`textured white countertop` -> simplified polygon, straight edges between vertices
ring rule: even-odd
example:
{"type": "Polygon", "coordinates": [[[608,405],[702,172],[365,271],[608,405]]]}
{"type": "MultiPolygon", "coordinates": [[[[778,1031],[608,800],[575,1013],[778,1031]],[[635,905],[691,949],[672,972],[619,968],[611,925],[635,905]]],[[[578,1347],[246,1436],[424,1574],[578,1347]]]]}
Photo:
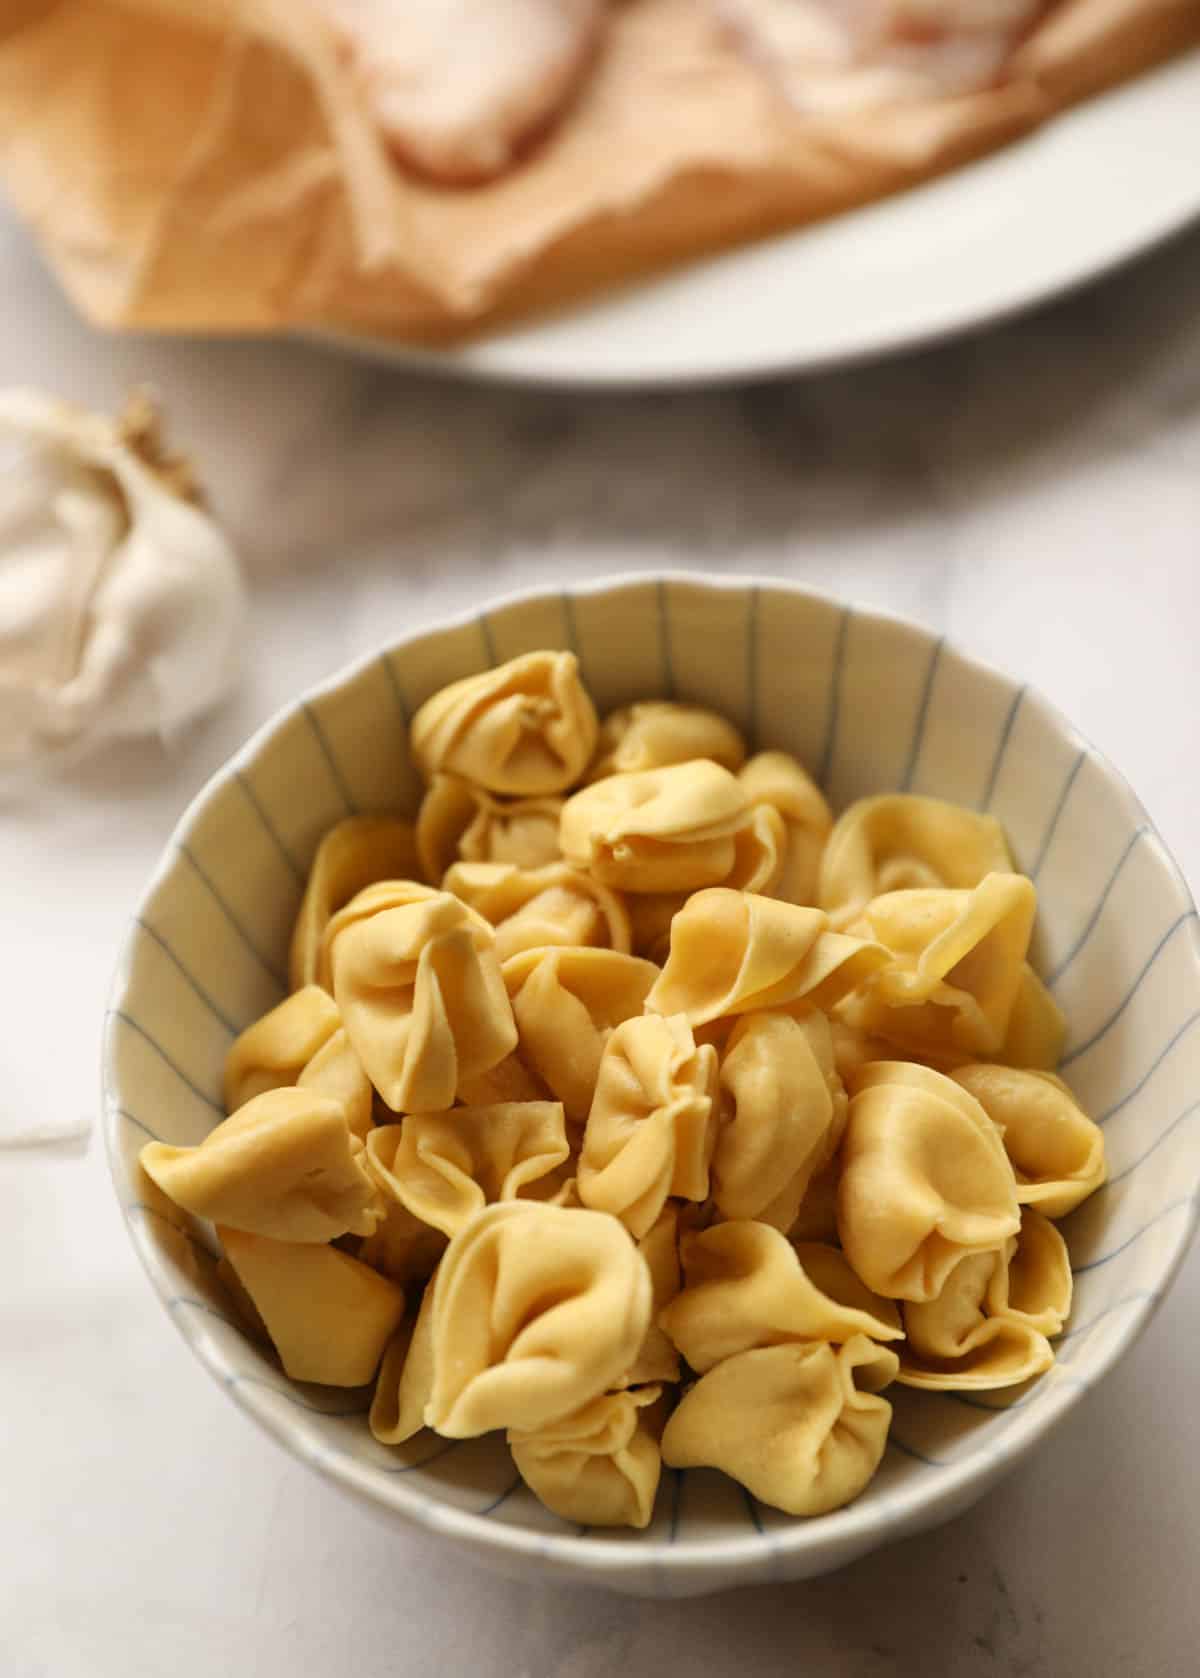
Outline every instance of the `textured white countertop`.
{"type": "MultiPolygon", "coordinates": [[[[516,586],[667,563],[783,574],[914,615],[1043,689],[1128,774],[1193,883],[1200,882],[1200,671],[1200,232],[1095,289],[1026,321],[925,355],[837,376],[709,395],[590,397],[480,389],[400,376],[297,345],[108,340],[82,325],[51,286],[24,234],[0,218],[0,383],[29,382],[108,407],[136,380],[155,384],[238,542],[254,586],[253,660],[238,698],[173,748],[125,747],[33,790],[0,789],[1,1102],[96,1115],[100,1015],[123,922],[177,815],[211,769],[294,691],[412,624],[516,586]]],[[[1128,1360],[1004,1486],[964,1519],[819,1581],[694,1602],[661,1605],[503,1582],[378,1526],[274,1447],[200,1371],[136,1268],[96,1136],[86,1154],[0,1155],[0,1673],[5,1678],[199,1678],[233,1670],[260,1678],[407,1678],[431,1672],[492,1678],[650,1678],[669,1673],[951,1678],[1172,1678],[1195,1670],[1200,1629],[1199,1251],[1128,1360]]]]}

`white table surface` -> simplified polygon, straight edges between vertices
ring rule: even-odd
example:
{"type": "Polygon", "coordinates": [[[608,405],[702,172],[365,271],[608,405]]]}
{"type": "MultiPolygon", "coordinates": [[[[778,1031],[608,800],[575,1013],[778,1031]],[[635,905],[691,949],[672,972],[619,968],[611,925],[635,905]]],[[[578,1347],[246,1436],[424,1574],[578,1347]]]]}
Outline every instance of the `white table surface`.
{"type": "MultiPolygon", "coordinates": [[[[780,573],[913,614],[1039,686],[1128,773],[1193,882],[1200,881],[1200,703],[1200,231],[1104,285],[1021,323],[890,365],[745,392],[600,398],[470,388],[380,371],[302,346],[107,339],[84,327],[51,286],[23,232],[0,218],[0,376],[110,406],[136,380],[157,386],[239,544],[254,587],[253,657],[236,700],[173,747],[125,747],[33,789],[0,789],[0,1101],[95,1115],[101,1010],[123,922],[176,816],[210,770],[295,690],[413,623],[520,584],[668,562],[780,573]]],[[[820,1581],[668,1606],[500,1581],[375,1524],[259,1433],[202,1373],[144,1282],[118,1219],[98,1136],[86,1153],[0,1156],[0,1670],[4,1678],[327,1678],[473,1673],[474,1678],[655,1678],[667,1673],[952,1678],[1151,1678],[1195,1672],[1200,1638],[1200,1251],[1133,1354],[1024,1467],[968,1517],[820,1581]]]]}

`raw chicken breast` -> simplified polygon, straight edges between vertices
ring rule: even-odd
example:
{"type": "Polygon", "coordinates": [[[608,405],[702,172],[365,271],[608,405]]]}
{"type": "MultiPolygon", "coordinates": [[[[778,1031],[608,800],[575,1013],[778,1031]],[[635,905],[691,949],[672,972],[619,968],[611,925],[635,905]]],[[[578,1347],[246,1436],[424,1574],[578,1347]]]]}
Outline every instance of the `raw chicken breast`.
{"type": "Polygon", "coordinates": [[[712,0],[715,10],[748,55],[770,72],[796,107],[812,113],[866,108],[894,102],[962,93],[985,85],[996,77],[1023,34],[1046,9],[1046,0],[712,0]]]}
{"type": "Polygon", "coordinates": [[[609,0],[315,0],[332,22],[361,81],[365,97],[392,151],[413,169],[447,183],[479,182],[503,173],[512,163],[522,143],[550,121],[572,92],[594,46],[609,0]]]}

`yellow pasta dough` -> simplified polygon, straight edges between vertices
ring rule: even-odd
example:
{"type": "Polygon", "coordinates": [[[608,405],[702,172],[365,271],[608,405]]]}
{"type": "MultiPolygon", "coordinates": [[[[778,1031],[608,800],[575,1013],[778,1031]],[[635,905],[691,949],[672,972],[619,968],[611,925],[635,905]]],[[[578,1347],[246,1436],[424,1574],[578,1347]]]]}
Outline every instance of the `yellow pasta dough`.
{"type": "Polygon", "coordinates": [[[993,1065],[971,1065],[954,1072],[955,1081],[975,1097],[999,1129],[1016,1175],[1018,1202],[1038,1208],[1048,1218],[1062,1218],[1102,1185],[1107,1175],[1103,1130],[1079,1108],[1067,1085],[1051,1074],[993,1065]]]}
{"type": "Polygon", "coordinates": [[[552,946],[609,948],[627,953],[632,948],[628,914],[619,896],[580,871],[560,862],[527,872],[505,863],[459,863],[447,870],[443,887],[482,915],[495,928],[495,950],[501,962],[524,951],[552,946]]]}
{"type": "Polygon", "coordinates": [[[341,1102],[311,1090],[281,1088],[259,1095],[213,1129],[199,1146],[187,1149],[158,1142],[147,1143],[140,1156],[143,1169],[174,1202],[196,1216],[288,1243],[324,1243],[344,1234],[371,1235],[383,1214],[382,1202],[365,1166],[362,1142],[350,1131],[341,1102]]]}
{"type": "Polygon", "coordinates": [[[713,1160],[713,1196],[721,1213],[730,1219],[759,1218],[786,1228],[794,1222],[812,1176],[829,1161],[840,1140],[847,1109],[846,1095],[834,1065],[830,1026],[823,1015],[815,1012],[799,1020],[780,1012],[765,1011],[741,1016],[721,1056],[719,1081],[726,1106],[713,1160]]]}
{"type": "Polygon", "coordinates": [[[635,893],[689,891],[728,879],[737,861],[736,834],[749,823],[752,811],[736,777],[713,761],[702,759],[663,768],[605,777],[567,799],[562,812],[559,843],[567,860],[610,887],[635,893]]]}
{"type": "Polygon", "coordinates": [[[422,875],[431,883],[440,883],[447,869],[458,861],[509,864],[522,869],[535,869],[559,859],[558,833],[562,802],[560,798],[502,800],[455,774],[435,774],[419,808],[415,837],[422,875]]]}
{"type": "Polygon", "coordinates": [[[325,990],[315,984],[302,987],[239,1034],[228,1051],[224,1067],[223,1092],[226,1111],[231,1114],[249,1100],[269,1090],[295,1084],[308,1063],[341,1027],[341,1019],[333,999],[325,990]]]}
{"type": "Polygon", "coordinates": [[[556,1102],[518,1102],[476,1107],[458,1107],[443,1113],[411,1113],[401,1123],[374,1128],[367,1142],[368,1168],[384,1191],[400,1201],[417,1218],[452,1238],[484,1204],[513,1199],[567,1160],[569,1152],[562,1106],[556,1102]]]}
{"type": "Polygon", "coordinates": [[[883,1342],[903,1337],[898,1310],[890,1301],[871,1294],[838,1249],[814,1244],[797,1249],[776,1229],[753,1220],[723,1222],[683,1240],[685,1286],[660,1317],[661,1325],[692,1368],[702,1374],[725,1359],[755,1348],[799,1341],[844,1342],[860,1334],[883,1342]]]}
{"type": "Polygon", "coordinates": [[[898,1378],[905,1385],[932,1390],[976,1390],[1012,1386],[1045,1372],[1055,1359],[1048,1337],[1060,1333],[1071,1306],[1072,1277],[1066,1245],[1053,1224],[1032,1208],[1025,1209],[1019,1236],[998,1252],[971,1255],[961,1260],[946,1280],[939,1295],[929,1302],[905,1304],[903,1315],[907,1341],[900,1351],[901,1366],[898,1378]]]}
{"type": "Polygon", "coordinates": [[[655,1382],[674,1383],[680,1379],[680,1359],[675,1345],[660,1325],[661,1314],[679,1293],[682,1281],[679,1253],[680,1225],[680,1207],[668,1202],[655,1222],[638,1243],[638,1249],[647,1266],[652,1285],[652,1317],[645,1339],[633,1364],[618,1383],[624,1387],[641,1387],[655,1382]]]}
{"type": "Polygon", "coordinates": [[[432,1280],[426,1288],[415,1320],[403,1323],[386,1347],[379,1370],[369,1416],[369,1425],[374,1436],[384,1444],[399,1444],[406,1442],[426,1426],[425,1413],[433,1387],[434,1367],[433,1313],[434,1287],[432,1280]]]}
{"type": "Polygon", "coordinates": [[[877,1394],[895,1378],[898,1362],[895,1352],[857,1335],[839,1347],[821,1342],[800,1342],[747,1351],[715,1365],[686,1394],[665,1427],[661,1446],[663,1462],[675,1468],[710,1467],[724,1471],[760,1500],[793,1515],[809,1516],[829,1512],[851,1501],[867,1484],[883,1456],[892,1406],[877,1394]]]}
{"type": "MultiPolygon", "coordinates": [[[[744,765],[739,776],[744,792],[753,806],[764,806],[776,810],[784,828],[784,846],[780,867],[772,887],[773,895],[794,904],[813,905],[818,902],[817,885],[821,857],[833,825],[828,805],[815,783],[796,759],[779,750],[760,752],[744,765]]],[[[747,886],[752,890],[764,890],[758,886],[747,886]]]]}
{"type": "Polygon", "coordinates": [[[294,1379],[340,1387],[360,1387],[373,1379],[388,1341],[404,1315],[405,1301],[402,1289],[356,1259],[331,1246],[277,1241],[243,1231],[219,1227],[218,1231],[226,1257],[255,1306],[279,1354],[285,1372],[294,1379]]]}
{"type": "Polygon", "coordinates": [[[592,756],[598,731],[594,707],[580,680],[576,657],[568,652],[537,651],[524,654],[496,668],[451,684],[425,701],[410,725],[413,758],[427,781],[438,771],[453,772],[493,793],[535,798],[561,792],[580,778],[592,756]]]}
{"type": "Polygon", "coordinates": [[[893,892],[874,899],[850,930],[858,936],[875,940],[889,950],[893,958],[843,1010],[849,1023],[919,1053],[963,1053],[977,1057],[995,1054],[1004,1044],[1022,978],[1036,910],[1036,890],[1026,876],[993,873],[972,890],[925,889],[893,892]]]}
{"type": "Polygon", "coordinates": [[[953,1267],[968,1253],[998,1251],[1020,1226],[1016,1181],[998,1131],[976,1099],[940,1072],[905,1062],[878,1062],[863,1067],[850,1081],[851,1098],[839,1182],[838,1221],[841,1243],[856,1272],[873,1291],[886,1297],[921,1302],[937,1297],[953,1267]]]}
{"type": "MultiPolygon", "coordinates": [[[[398,1199],[383,1193],[384,1214],[375,1231],[361,1242],[357,1256],[382,1274],[403,1285],[423,1282],[432,1275],[447,1245],[446,1235],[413,1215],[398,1199]]],[[[367,1163],[371,1169],[371,1156],[368,1152],[367,1163]]]]}
{"type": "Polygon", "coordinates": [[[989,872],[1010,872],[1014,866],[1002,828],[995,819],[935,798],[893,793],[860,799],[847,808],[834,825],[821,859],[817,901],[838,926],[848,925],[875,896],[900,890],[943,887],[969,889],[979,884],[989,872]]]}
{"type": "Polygon", "coordinates": [[[642,1237],[657,1220],[670,1194],[701,1202],[709,1193],[709,1168],[716,1137],[717,1055],[711,1046],[698,1047],[684,1018],[643,1015],[615,1028],[602,1054],[577,1172],[577,1190],[584,1205],[618,1216],[636,1237],[642,1237]]]}
{"type": "Polygon", "coordinates": [[[312,1090],[338,1100],[342,1105],[349,1128],[359,1138],[365,1140],[373,1122],[374,1091],[366,1072],[350,1044],[345,1029],[340,1026],[305,1065],[296,1081],[299,1088],[312,1090]]]}
{"type": "Polygon", "coordinates": [[[715,888],[694,894],[671,923],[670,956],[647,1000],[647,1007],[663,1014],[683,1013],[694,1027],[730,1015],[771,1008],[796,1007],[825,1008],[889,964],[892,958],[880,944],[829,932],[823,912],[729,889],[715,888]]]}
{"type": "Polygon", "coordinates": [[[1067,1028],[1065,1017],[1047,987],[1026,961],[1023,967],[1004,1042],[996,1058],[1004,1064],[1013,1067],[1052,1071],[1061,1059],[1067,1028]]]}
{"type": "Polygon", "coordinates": [[[592,1526],[627,1526],[642,1529],[651,1521],[661,1470],[659,1443],[663,1419],[660,1386],[649,1386],[636,1391],[605,1394],[568,1416],[533,1433],[510,1429],[507,1437],[515,1465],[524,1481],[545,1506],[564,1519],[592,1526]]]}
{"type": "Polygon", "coordinates": [[[645,1262],[621,1222],[607,1214],[512,1201],[484,1208],[452,1239],[432,1284],[433,1380],[425,1412],[426,1423],[448,1437],[470,1437],[499,1428],[538,1429],[565,1416],[609,1389],[632,1363],[650,1325],[651,1285],[645,1262]]]}
{"type": "Polygon", "coordinates": [[[419,865],[412,823],[392,816],[354,816],[339,823],[324,836],[313,860],[290,944],[289,975],[293,991],[319,981],[319,954],[325,930],[332,916],[367,886],[386,879],[406,879],[416,875],[419,865]]]}
{"type": "Polygon", "coordinates": [[[600,726],[595,757],[586,776],[588,783],[617,773],[634,773],[687,763],[697,759],[708,759],[735,773],[742,766],[746,748],[737,729],[720,715],[699,706],[659,700],[637,702],[610,713],[600,726]]]}
{"type": "Polygon", "coordinates": [[[445,1109],[454,1101],[459,1082],[494,1067],[516,1047],[517,1031],[494,949],[494,935],[488,922],[453,896],[410,883],[392,882],[369,888],[338,913],[327,928],[326,941],[333,990],[349,1040],[380,1096],[392,1111],[445,1109]]]}
{"type": "Polygon", "coordinates": [[[521,1059],[563,1104],[569,1120],[580,1125],[586,1121],[592,1102],[605,1045],[615,1027],[641,1014],[648,993],[659,972],[651,963],[613,951],[593,949],[543,948],[523,952],[507,961],[502,969],[519,1034],[521,1059]]]}

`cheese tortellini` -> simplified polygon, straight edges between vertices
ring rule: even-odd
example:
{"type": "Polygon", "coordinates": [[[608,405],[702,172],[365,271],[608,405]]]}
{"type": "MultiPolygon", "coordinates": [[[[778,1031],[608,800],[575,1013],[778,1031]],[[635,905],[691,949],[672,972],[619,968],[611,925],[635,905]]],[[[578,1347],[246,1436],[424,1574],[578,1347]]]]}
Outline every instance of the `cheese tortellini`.
{"type": "Polygon", "coordinates": [[[333,918],[325,934],[323,961],[327,959],[335,996],[349,1040],[381,1098],[395,1112],[444,1109],[452,1103],[461,1080],[494,1067],[516,1046],[517,1032],[494,948],[494,934],[488,922],[454,896],[410,883],[383,883],[360,894],[333,918]]]}
{"type": "Polygon", "coordinates": [[[902,890],[945,887],[970,890],[991,872],[1011,872],[1013,863],[1001,826],[995,819],[937,799],[909,794],[887,794],[858,800],[843,812],[831,831],[821,859],[817,900],[838,927],[848,924],[876,896],[902,890]]]}
{"type": "Polygon", "coordinates": [[[529,652],[499,667],[451,684],[425,701],[412,720],[411,735],[413,757],[427,779],[439,770],[455,773],[489,792],[522,797],[541,797],[559,793],[580,779],[593,755],[598,727],[594,705],[580,681],[576,657],[568,652],[529,652]]]}
{"type": "Polygon", "coordinates": [[[1048,1218],[1064,1217],[1104,1183],[1107,1173],[1103,1130],[1080,1109],[1066,1084],[1051,1074],[996,1065],[971,1065],[954,1072],[954,1080],[976,1099],[997,1126],[1016,1175],[1018,1202],[1038,1208],[1048,1218]]]}
{"type": "Polygon", "coordinates": [[[844,1010],[848,1022],[919,1054],[958,1054],[979,1058],[1002,1050],[1022,979],[1036,911],[1036,890],[1024,875],[992,873],[971,891],[934,888],[891,892],[873,900],[850,929],[858,937],[875,940],[891,953],[892,959],[844,1010]]]}
{"type": "Polygon", "coordinates": [[[184,1148],[157,1142],[147,1144],[141,1155],[142,1168],[173,1201],[190,1213],[249,1233],[289,1242],[327,1242],[346,1234],[371,1235],[383,1214],[379,1194],[365,1166],[363,1142],[350,1131],[342,1105],[336,1099],[308,1090],[282,1087],[257,1096],[216,1127],[196,1148],[184,1148]]]}
{"type": "Polygon", "coordinates": [[[915,1064],[894,1061],[869,1064],[853,1077],[837,1208],[841,1243],[856,1272],[873,1291],[889,1298],[923,1302],[936,1298],[959,1259],[973,1252],[995,1252],[1020,1226],[1016,1181],[999,1132],[977,1100],[945,1075],[915,1064]]]}
{"type": "Polygon", "coordinates": [[[223,1253],[216,1271],[250,1335],[294,1380],[373,1389],[368,1424],[381,1449],[398,1450],[427,1428],[454,1441],[501,1434],[526,1491],[564,1522],[644,1529],[653,1519],[662,1466],[718,1468],[778,1511],[814,1518],[862,1492],[881,1460],[892,1420],[888,1385],[945,1392],[1011,1388],[1047,1372],[1072,1305],[1071,1257],[1055,1225],[1106,1180],[1103,1134],[1055,1073],[1067,1023],[1029,960],[1037,897],[994,819],[934,798],[883,792],[834,816],[801,762],[768,742],[751,756],[735,724],[699,704],[651,697],[598,719],[571,652],[533,651],[433,694],[412,720],[411,757],[426,786],[417,812],[349,817],[318,845],[290,943],[291,996],[236,1036],[223,1065],[227,1117],[195,1148],[149,1143],[141,1155],[148,1177],[189,1216],[214,1222],[223,1253]]]}
{"type": "Polygon", "coordinates": [[[561,1419],[614,1386],[634,1360],[650,1324],[651,1286],[647,1269],[631,1237],[618,1220],[605,1214],[513,1201],[485,1207],[452,1239],[435,1275],[431,1313],[432,1383],[424,1421],[448,1437],[471,1437],[499,1428],[533,1431],[561,1419]]]}
{"type": "Polygon", "coordinates": [[[638,893],[691,891],[727,880],[737,864],[737,835],[751,821],[751,807],[736,777],[713,761],[703,759],[657,769],[607,776],[569,798],[562,809],[560,845],[567,860],[611,888],[638,893]]]}
{"type": "Polygon", "coordinates": [[[686,1239],[683,1252],[686,1286],[660,1316],[660,1324],[694,1370],[702,1374],[727,1358],[755,1348],[804,1340],[843,1343],[859,1334],[885,1343],[903,1337],[896,1305],[870,1292],[837,1248],[810,1243],[796,1247],[771,1226],[748,1220],[717,1224],[686,1239]]]}
{"type": "Polygon", "coordinates": [[[670,1195],[701,1202],[709,1195],[709,1169],[716,1138],[717,1055],[712,1045],[697,1046],[687,1022],[680,1016],[665,1018],[645,1014],[615,1028],[602,1055],[578,1167],[577,1190],[584,1205],[617,1215],[636,1237],[643,1236],[659,1217],[670,1195]]]}
{"type": "Polygon", "coordinates": [[[663,1421],[660,1387],[650,1386],[633,1391],[605,1394],[559,1421],[532,1432],[510,1429],[506,1437],[520,1476],[545,1506],[566,1520],[593,1526],[628,1526],[644,1529],[650,1522],[661,1471],[661,1458],[658,1441],[663,1421]]]}
{"type": "Polygon", "coordinates": [[[933,1390],[995,1389],[1018,1384],[1047,1371],[1055,1360],[1049,1338],[1060,1333],[1071,1305],[1072,1277],[1065,1241],[1050,1221],[1030,1207],[1023,1215],[1020,1233],[997,1252],[973,1254],[959,1260],[935,1300],[903,1306],[906,1343],[901,1349],[898,1379],[904,1385],[933,1390]]]}
{"type": "Polygon", "coordinates": [[[764,1011],[741,1016],[728,1039],[720,1061],[720,1083],[726,1109],[713,1159],[713,1198],[724,1217],[760,1219],[786,1229],[794,1222],[813,1175],[830,1161],[838,1145],[845,1122],[848,1100],[834,1064],[830,1026],[824,1015],[814,1012],[798,1020],[783,1012],[764,1011]]]}
{"type": "Polygon", "coordinates": [[[792,1515],[814,1516],[839,1508],[859,1494],[873,1475],[885,1450],[892,1406],[878,1394],[894,1379],[899,1364],[895,1352],[860,1335],[839,1346],[820,1341],[786,1343],[743,1352],[716,1365],[688,1391],[666,1426],[662,1441],[662,1461],[675,1468],[706,1467],[721,1469],[763,1501],[792,1515]]]}
{"type": "Polygon", "coordinates": [[[669,957],[646,1005],[663,1014],[683,1013],[694,1027],[730,1015],[765,1009],[789,1007],[827,1008],[890,963],[889,952],[878,943],[830,932],[822,912],[723,887],[696,893],[672,920],[669,957]]]}

